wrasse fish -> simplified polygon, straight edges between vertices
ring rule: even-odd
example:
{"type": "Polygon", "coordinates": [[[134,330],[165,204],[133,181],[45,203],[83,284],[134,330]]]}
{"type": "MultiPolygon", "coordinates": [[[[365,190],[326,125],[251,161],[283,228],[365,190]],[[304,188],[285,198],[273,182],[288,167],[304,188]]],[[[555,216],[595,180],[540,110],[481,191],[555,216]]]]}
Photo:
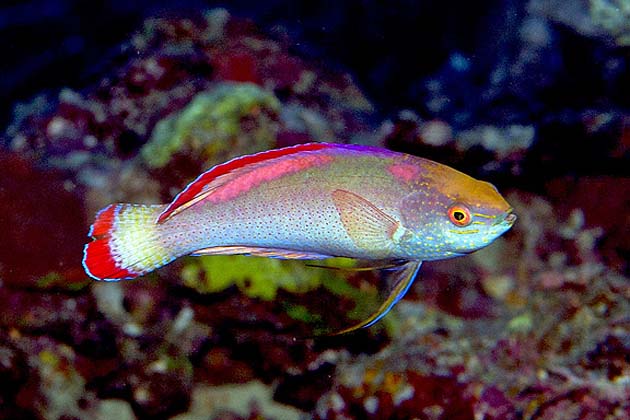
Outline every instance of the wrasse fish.
{"type": "Polygon", "coordinates": [[[85,246],[83,262],[86,273],[94,279],[112,281],[134,278],[152,271],[184,255],[227,255],[242,254],[290,259],[319,259],[342,257],[366,260],[376,267],[385,262],[396,266],[392,287],[387,298],[374,314],[358,324],[342,330],[338,334],[369,326],[381,319],[406,293],[423,262],[463,255],[487,246],[511,227],[516,219],[510,206],[491,184],[473,178],[447,166],[419,157],[368,146],[321,143],[309,143],[240,157],[214,167],[202,174],[166,205],[112,204],[99,211],[89,233],[94,240],[85,246]]]}

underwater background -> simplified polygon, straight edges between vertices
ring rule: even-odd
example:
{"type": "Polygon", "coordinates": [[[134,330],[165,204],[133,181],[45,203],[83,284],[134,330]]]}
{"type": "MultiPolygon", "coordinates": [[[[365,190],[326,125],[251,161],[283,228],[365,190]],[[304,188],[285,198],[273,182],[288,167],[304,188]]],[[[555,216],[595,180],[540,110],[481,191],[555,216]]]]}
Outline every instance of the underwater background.
{"type": "Polygon", "coordinates": [[[4,0],[0,10],[0,419],[481,419],[630,419],[630,0],[427,1],[157,1],[4,0]],[[188,257],[135,281],[102,284],[88,279],[80,263],[94,213],[111,202],[166,203],[202,171],[237,155],[313,141],[376,145],[433,159],[495,184],[513,206],[519,218],[512,230],[485,249],[466,257],[424,264],[407,297],[378,325],[341,337],[307,337],[353,324],[377,305],[384,273],[321,269],[301,262],[245,257],[188,257]]]}

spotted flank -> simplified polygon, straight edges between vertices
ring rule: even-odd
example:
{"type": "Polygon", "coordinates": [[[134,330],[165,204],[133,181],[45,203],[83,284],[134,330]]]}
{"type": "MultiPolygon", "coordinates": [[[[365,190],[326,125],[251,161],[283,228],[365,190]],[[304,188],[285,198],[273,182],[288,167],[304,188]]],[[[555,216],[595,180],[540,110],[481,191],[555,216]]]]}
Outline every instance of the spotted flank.
{"type": "Polygon", "coordinates": [[[340,331],[345,333],[372,325],[386,315],[410,288],[422,262],[462,256],[483,248],[512,227],[516,219],[511,207],[493,185],[431,160],[374,147],[325,143],[309,143],[238,157],[209,169],[197,177],[167,205],[111,204],[99,212],[89,234],[93,240],[85,246],[83,262],[87,275],[98,280],[114,281],[142,276],[184,255],[245,255],[289,259],[320,259],[342,257],[360,260],[369,266],[396,263],[396,269],[391,271],[393,281],[386,298],[374,313],[363,321],[340,331]]]}
{"type": "Polygon", "coordinates": [[[113,281],[134,278],[169,263],[174,258],[163,245],[163,239],[155,222],[159,213],[163,210],[164,206],[139,205],[131,204],[113,204],[99,211],[89,233],[94,240],[86,245],[84,251],[83,265],[87,274],[91,277],[98,280],[113,281]]]}
{"type": "MultiPolygon", "coordinates": [[[[174,200],[170,203],[158,217],[158,223],[162,223],[171,217],[209,196],[211,191],[215,197],[215,188],[210,187],[216,180],[231,174],[237,174],[242,180],[244,173],[249,173],[247,169],[261,163],[281,163],[285,171],[296,171],[311,166],[306,161],[307,165],[299,164],[304,160],[296,159],[285,166],[286,160],[278,159],[282,157],[286,158],[301,153],[319,150],[331,146],[325,143],[308,143],[284,148],[271,150],[235,158],[225,163],[218,165],[203,173],[176,196],[174,200]]],[[[275,175],[276,170],[267,166],[262,168],[264,172],[275,175]]],[[[252,187],[251,180],[247,186],[252,187]]]]}

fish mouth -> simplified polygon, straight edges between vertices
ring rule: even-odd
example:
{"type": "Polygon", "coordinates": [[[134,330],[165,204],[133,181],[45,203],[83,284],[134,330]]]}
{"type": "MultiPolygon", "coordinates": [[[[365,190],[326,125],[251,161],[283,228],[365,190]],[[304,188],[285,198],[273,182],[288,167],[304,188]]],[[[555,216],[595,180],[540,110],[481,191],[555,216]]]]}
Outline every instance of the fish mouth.
{"type": "Polygon", "coordinates": [[[497,225],[502,224],[506,224],[510,226],[513,225],[517,218],[516,214],[512,213],[513,209],[509,208],[504,214],[503,212],[503,217],[498,217],[496,222],[493,224],[497,225]]]}
{"type": "Polygon", "coordinates": [[[511,225],[517,220],[517,215],[512,212],[513,210],[511,207],[506,213],[504,218],[503,221],[511,225]]]}

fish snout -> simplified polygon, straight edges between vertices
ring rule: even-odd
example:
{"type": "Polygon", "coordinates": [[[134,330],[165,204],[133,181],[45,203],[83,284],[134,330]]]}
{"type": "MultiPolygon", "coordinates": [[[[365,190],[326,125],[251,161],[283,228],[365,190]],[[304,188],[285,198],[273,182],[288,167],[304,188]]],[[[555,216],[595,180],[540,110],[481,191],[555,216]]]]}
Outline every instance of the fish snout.
{"type": "Polygon", "coordinates": [[[504,219],[505,222],[511,225],[517,220],[518,216],[511,211],[514,210],[510,208],[506,213],[504,219]]]}
{"type": "Polygon", "coordinates": [[[506,224],[510,226],[514,224],[514,223],[517,219],[517,215],[512,212],[513,210],[514,209],[510,208],[502,214],[498,216],[493,224],[494,225],[506,224]]]}

